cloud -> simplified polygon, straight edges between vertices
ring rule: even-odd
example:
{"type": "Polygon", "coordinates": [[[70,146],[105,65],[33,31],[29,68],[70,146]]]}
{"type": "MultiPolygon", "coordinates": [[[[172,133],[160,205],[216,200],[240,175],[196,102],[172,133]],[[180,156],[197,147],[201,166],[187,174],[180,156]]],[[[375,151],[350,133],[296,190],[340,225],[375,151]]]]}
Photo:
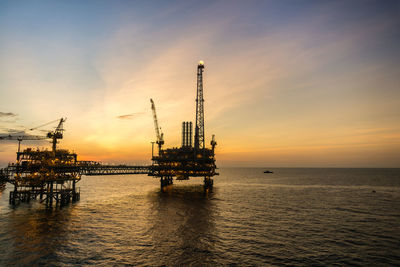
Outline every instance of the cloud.
{"type": "Polygon", "coordinates": [[[18,119],[18,115],[14,113],[10,112],[0,112],[0,119],[2,123],[15,123],[18,119]]]}
{"type": "Polygon", "coordinates": [[[7,128],[1,127],[3,128],[0,128],[1,131],[5,131],[7,133],[0,133],[0,135],[7,135],[20,134],[24,135],[27,133],[24,130],[11,128],[7,128]]]}
{"type": "Polygon", "coordinates": [[[16,117],[17,115],[17,114],[10,112],[0,112],[0,118],[5,117],[9,117],[7,118],[12,117],[16,117]]]}
{"type": "Polygon", "coordinates": [[[138,113],[134,113],[123,115],[117,116],[118,119],[133,119],[133,118],[138,116],[144,114],[144,112],[136,112],[138,113]]]}

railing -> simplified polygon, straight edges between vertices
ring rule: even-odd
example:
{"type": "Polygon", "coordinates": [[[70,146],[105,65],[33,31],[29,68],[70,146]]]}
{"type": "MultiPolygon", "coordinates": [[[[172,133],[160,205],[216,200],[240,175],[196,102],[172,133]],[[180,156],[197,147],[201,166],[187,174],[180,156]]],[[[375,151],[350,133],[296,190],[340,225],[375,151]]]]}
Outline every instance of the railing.
{"type": "Polygon", "coordinates": [[[140,166],[118,165],[91,165],[93,166],[87,165],[89,166],[81,166],[80,171],[81,175],[113,175],[134,174],[149,174],[151,166],[140,166]]]}
{"type": "MultiPolygon", "coordinates": [[[[62,165],[46,166],[46,170],[53,173],[77,173],[88,176],[93,175],[113,175],[136,174],[147,174],[151,173],[151,166],[142,166],[120,165],[103,165],[96,163],[96,164],[85,162],[86,163],[75,165],[62,165]]],[[[15,173],[25,173],[40,172],[40,165],[25,166],[14,164],[0,170],[0,183],[10,181],[15,173]]]]}

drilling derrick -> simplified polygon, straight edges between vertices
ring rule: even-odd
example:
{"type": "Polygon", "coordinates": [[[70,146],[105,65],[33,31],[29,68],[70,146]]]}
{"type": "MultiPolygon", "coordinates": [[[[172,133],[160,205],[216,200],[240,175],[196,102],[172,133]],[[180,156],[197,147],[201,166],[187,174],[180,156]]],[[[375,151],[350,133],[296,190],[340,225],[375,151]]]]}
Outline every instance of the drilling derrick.
{"type": "MultiPolygon", "coordinates": [[[[173,176],[178,180],[187,180],[191,177],[204,177],[204,189],[211,189],[213,185],[212,177],[219,174],[215,172],[216,167],[214,153],[216,142],[213,135],[211,143],[211,149],[205,147],[204,107],[203,88],[203,78],[204,62],[200,61],[197,67],[197,81],[196,104],[196,120],[194,132],[194,141],[192,146],[193,135],[192,130],[192,122],[182,122],[182,146],[178,148],[159,149],[159,155],[152,157],[153,163],[149,175],[160,178],[162,188],[173,183],[173,176]]],[[[154,103],[152,102],[153,113],[155,124],[156,122],[154,103]]],[[[158,125],[155,125],[157,137],[158,125]]]]}
{"type": "Polygon", "coordinates": [[[198,151],[200,149],[204,149],[205,147],[204,132],[204,108],[203,87],[203,78],[204,62],[200,61],[197,68],[197,86],[196,107],[196,114],[195,135],[195,142],[194,140],[195,147],[195,151],[198,151]]]}

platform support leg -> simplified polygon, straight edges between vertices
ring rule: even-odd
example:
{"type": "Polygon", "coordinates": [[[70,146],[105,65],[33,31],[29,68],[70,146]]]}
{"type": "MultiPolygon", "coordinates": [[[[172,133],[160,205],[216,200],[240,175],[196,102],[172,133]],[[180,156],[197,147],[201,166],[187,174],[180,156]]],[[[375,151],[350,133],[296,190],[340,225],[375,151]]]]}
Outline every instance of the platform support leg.
{"type": "Polygon", "coordinates": [[[28,192],[26,194],[26,202],[29,203],[30,201],[31,196],[31,192],[29,189],[28,192]]]}
{"type": "Polygon", "coordinates": [[[73,180],[72,189],[72,200],[74,203],[77,199],[76,188],[76,182],[77,181],[73,180]]]}
{"type": "Polygon", "coordinates": [[[51,181],[50,184],[50,191],[48,196],[49,200],[49,207],[52,207],[53,201],[53,181],[51,181]]]}
{"type": "Polygon", "coordinates": [[[40,200],[44,199],[43,198],[43,192],[44,188],[43,183],[40,188],[40,200]]]}
{"type": "Polygon", "coordinates": [[[173,184],[173,178],[171,177],[163,177],[163,175],[160,179],[161,189],[166,186],[173,184]]]}
{"type": "Polygon", "coordinates": [[[207,189],[212,190],[213,186],[213,179],[211,177],[205,176],[204,179],[204,189],[207,190],[207,189]]]}
{"type": "Polygon", "coordinates": [[[14,187],[14,191],[12,192],[10,192],[10,204],[15,205],[16,203],[16,198],[18,194],[17,191],[18,193],[17,188],[17,184],[15,184],[14,187]]]}

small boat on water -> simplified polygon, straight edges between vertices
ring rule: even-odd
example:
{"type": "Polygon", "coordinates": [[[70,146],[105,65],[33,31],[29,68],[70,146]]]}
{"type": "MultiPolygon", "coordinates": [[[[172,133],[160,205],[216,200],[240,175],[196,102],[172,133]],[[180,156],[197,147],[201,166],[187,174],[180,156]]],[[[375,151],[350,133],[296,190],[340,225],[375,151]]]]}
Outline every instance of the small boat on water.
{"type": "Polygon", "coordinates": [[[271,171],[267,170],[265,171],[263,172],[265,173],[274,173],[271,171]]]}

